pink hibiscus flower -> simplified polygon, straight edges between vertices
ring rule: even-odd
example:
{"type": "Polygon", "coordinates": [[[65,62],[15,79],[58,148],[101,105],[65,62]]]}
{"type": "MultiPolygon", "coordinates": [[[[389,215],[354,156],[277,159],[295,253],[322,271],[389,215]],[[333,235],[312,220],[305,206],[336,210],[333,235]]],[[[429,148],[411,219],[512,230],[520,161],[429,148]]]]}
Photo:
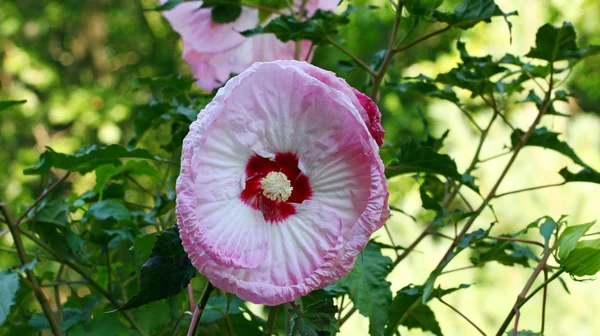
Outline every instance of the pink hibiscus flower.
{"type": "Polygon", "coordinates": [[[367,97],[357,92],[335,74],[299,61],[277,61],[268,63],[257,63],[229,81],[199,115],[184,140],[180,175],[177,181],[177,216],[183,245],[194,266],[216,286],[254,303],[275,305],[294,300],[316,289],[325,287],[345,275],[352,267],[358,254],[367,243],[371,234],[382,226],[389,215],[387,183],[384,174],[384,168],[378,153],[382,132],[379,112],[367,97]]]}
{"type": "MultiPolygon", "coordinates": [[[[256,27],[259,22],[259,13],[257,9],[243,7],[242,14],[233,23],[221,24],[213,22],[211,18],[211,8],[200,8],[203,1],[190,1],[181,3],[174,8],[163,13],[174,29],[181,35],[183,42],[183,58],[190,66],[198,86],[206,90],[211,90],[221,86],[233,74],[240,73],[256,62],[293,59],[295,55],[296,43],[291,41],[286,43],[280,41],[272,34],[259,35],[247,38],[238,33],[256,27]]],[[[308,16],[312,15],[317,9],[328,10],[335,10],[338,1],[328,0],[308,0],[305,6],[308,16]]],[[[302,41],[300,47],[300,59],[309,59],[310,41],[302,41]]],[[[293,7],[297,11],[301,1],[296,0],[293,7]]],[[[167,0],[158,0],[163,5],[167,0]]]]}

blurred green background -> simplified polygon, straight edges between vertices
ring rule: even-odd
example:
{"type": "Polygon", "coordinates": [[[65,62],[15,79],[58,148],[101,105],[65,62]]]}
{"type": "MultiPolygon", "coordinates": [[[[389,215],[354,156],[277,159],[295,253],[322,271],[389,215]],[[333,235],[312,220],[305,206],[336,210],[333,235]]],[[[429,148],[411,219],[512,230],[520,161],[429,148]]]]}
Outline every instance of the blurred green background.
{"type": "MultiPolygon", "coordinates": [[[[23,175],[23,169],[37,164],[40,152],[48,145],[58,152],[70,153],[84,145],[126,143],[133,131],[134,105],[148,103],[151,93],[132,89],[135,78],[191,73],[180,59],[180,40],[159,13],[143,10],[155,6],[155,0],[126,1],[112,0],[80,1],[2,0],[0,6],[0,99],[27,99],[26,105],[0,113],[0,195],[15,210],[19,204],[30,203],[43,184],[38,178],[23,175]]],[[[453,30],[396,56],[390,79],[421,74],[432,76],[450,70],[459,60],[455,46],[457,38],[466,43],[468,51],[474,55],[525,54],[534,43],[536,29],[547,22],[555,24],[570,20],[576,28],[580,45],[600,44],[600,3],[596,0],[497,0],[498,5],[505,11],[517,10],[520,16],[512,17],[512,44],[505,23],[496,17],[491,24],[480,24],[470,31],[453,30]]],[[[466,169],[476,145],[477,134],[472,132],[458,109],[450,103],[403,95],[383,89],[380,102],[387,141],[423,135],[424,130],[418,110],[426,113],[435,136],[450,128],[446,151],[458,161],[460,171],[466,169]]],[[[543,124],[550,129],[560,132],[581,157],[596,169],[600,169],[600,57],[593,57],[580,64],[565,83],[578,97],[556,107],[572,118],[548,117],[543,124]]],[[[471,288],[452,295],[447,300],[487,330],[494,330],[500,323],[532,270],[490,264],[484,268],[452,273],[441,278],[442,285],[476,284],[471,288]]],[[[496,232],[513,232],[541,216],[568,214],[573,225],[594,220],[600,215],[600,188],[590,184],[570,184],[565,186],[503,197],[493,203],[499,218],[496,232]]],[[[600,307],[599,282],[579,283],[567,280],[571,293],[567,294],[558,283],[551,284],[547,317],[547,335],[600,335],[600,321],[596,317],[600,307]]],[[[345,46],[362,59],[370,61],[374,53],[386,47],[393,14],[384,0],[351,2],[356,6],[371,4],[381,7],[376,10],[355,12],[352,23],[342,30],[345,46]]],[[[527,148],[517,161],[499,192],[562,181],[556,172],[570,162],[558,154],[527,148]]],[[[410,283],[423,283],[447,246],[428,238],[390,277],[393,292],[410,283]]],[[[391,180],[392,204],[411,214],[418,215],[422,212],[417,187],[408,176],[391,180]]],[[[313,63],[337,73],[359,89],[365,85],[366,75],[358,70],[348,73],[338,67],[337,62],[348,58],[333,47],[318,48],[313,63]]],[[[442,304],[432,304],[445,335],[477,335],[473,328],[442,304]]],[[[391,229],[398,244],[407,246],[422,229],[423,220],[416,224],[406,217],[397,214],[391,218],[391,229]]],[[[510,129],[500,124],[494,128],[481,156],[488,157],[501,152],[509,142],[510,129]]],[[[489,190],[507,159],[501,158],[482,165],[476,173],[482,190],[489,190]]],[[[527,127],[536,113],[530,105],[509,106],[509,117],[515,126],[527,127]]],[[[521,328],[538,329],[540,300],[539,296],[522,311],[521,328]]],[[[367,335],[368,320],[356,314],[342,329],[342,335],[367,335]]],[[[77,194],[94,185],[94,174],[69,178],[77,194]]],[[[482,228],[494,220],[491,214],[485,213],[477,222],[482,228]]],[[[431,25],[421,24],[412,35],[419,36],[431,30],[431,25]]],[[[491,112],[482,107],[474,117],[483,122],[491,112]]],[[[454,266],[469,265],[467,254],[453,262],[454,266]]],[[[446,0],[441,8],[452,9],[461,1],[446,0]]],[[[484,105],[463,94],[461,98],[475,106],[484,105]]],[[[405,332],[401,335],[421,335],[420,331],[405,332]]],[[[145,138],[143,145],[152,146],[152,139],[145,138]]],[[[10,245],[5,235],[0,244],[10,245]]],[[[0,251],[1,260],[10,255],[0,251]]],[[[376,233],[384,242],[385,234],[376,233]]]]}

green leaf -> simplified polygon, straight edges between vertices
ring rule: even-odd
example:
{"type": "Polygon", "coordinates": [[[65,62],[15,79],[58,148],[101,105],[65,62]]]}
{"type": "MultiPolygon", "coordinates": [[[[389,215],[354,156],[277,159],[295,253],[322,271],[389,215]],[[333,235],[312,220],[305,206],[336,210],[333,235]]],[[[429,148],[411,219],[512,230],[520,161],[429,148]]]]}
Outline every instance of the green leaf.
{"type": "Polygon", "coordinates": [[[58,153],[48,147],[46,151],[40,155],[40,161],[37,166],[31,168],[25,169],[24,173],[28,175],[40,175],[48,173],[52,167],[72,172],[78,172],[84,174],[93,170],[98,166],[104,164],[111,164],[118,165],[121,163],[120,159],[125,158],[137,158],[164,161],[162,158],[152,155],[146,150],[138,148],[134,149],[128,149],[117,144],[108,146],[101,146],[93,145],[81,148],[73,154],[68,154],[58,153]]]}
{"type": "Polygon", "coordinates": [[[431,13],[438,7],[442,4],[443,0],[404,0],[404,6],[409,13],[416,15],[427,15],[431,13]]]}
{"type": "Polygon", "coordinates": [[[549,24],[546,24],[539,28],[536,34],[536,45],[529,52],[526,56],[533,58],[545,60],[549,62],[553,62],[563,60],[578,60],[584,57],[592,55],[600,52],[600,46],[591,46],[586,49],[579,49],[576,42],[576,34],[573,25],[569,22],[564,22],[561,27],[556,27],[549,24]]]}
{"type": "Polygon", "coordinates": [[[296,336],[318,336],[324,334],[332,334],[339,331],[334,315],[338,310],[336,306],[330,301],[318,301],[318,302],[308,305],[302,313],[295,309],[291,309],[292,316],[290,322],[291,335],[296,336]]]}
{"type": "Polygon", "coordinates": [[[490,78],[495,75],[503,72],[507,70],[504,66],[500,66],[498,62],[493,61],[492,56],[478,57],[471,56],[467,51],[465,44],[459,41],[457,44],[457,48],[460,53],[462,62],[457,67],[452,69],[447,73],[440,74],[436,77],[435,81],[440,83],[465,89],[471,92],[473,97],[479,95],[489,94],[497,89],[496,83],[492,82],[490,78]]]}
{"type": "Polygon", "coordinates": [[[233,296],[233,298],[230,302],[226,296],[211,296],[207,303],[206,309],[201,317],[200,324],[205,325],[211,324],[217,322],[223,318],[228,315],[233,315],[242,313],[242,310],[240,308],[243,304],[242,300],[236,296],[233,296]]]}
{"type": "MultiPolygon", "coordinates": [[[[422,302],[421,298],[423,294],[423,287],[419,286],[409,285],[397,292],[388,313],[388,320],[384,336],[393,336],[401,324],[409,329],[418,328],[424,331],[429,331],[435,335],[442,336],[442,332],[438,323],[432,310],[422,302]]],[[[438,298],[464,288],[470,287],[464,284],[457,288],[445,289],[437,288],[432,294],[431,298],[438,298]]]]}
{"type": "Polygon", "coordinates": [[[26,100],[9,100],[7,101],[0,101],[0,111],[2,111],[9,108],[13,106],[20,105],[26,103],[26,100]]]}
{"type": "Polygon", "coordinates": [[[291,41],[309,40],[318,45],[326,43],[328,39],[337,35],[339,27],[349,23],[348,14],[342,14],[338,15],[332,12],[317,10],[311,18],[300,22],[295,15],[282,15],[270,21],[264,28],[258,27],[254,29],[241,32],[241,34],[247,37],[263,33],[274,33],[278,39],[284,42],[291,41]]]}
{"type": "Polygon", "coordinates": [[[387,84],[387,86],[403,94],[410,95],[417,93],[430,97],[442,99],[458,104],[460,103],[456,94],[448,85],[443,89],[438,88],[434,83],[433,79],[423,76],[420,76],[404,81],[392,84],[387,84]]]}
{"type": "Polygon", "coordinates": [[[19,278],[17,274],[9,270],[5,270],[0,273],[0,327],[4,324],[10,312],[10,309],[13,304],[15,304],[15,298],[17,291],[19,288],[19,278]]]}
{"type": "Polygon", "coordinates": [[[241,14],[242,10],[241,1],[239,5],[218,5],[214,7],[211,12],[211,17],[213,22],[219,24],[229,23],[235,21],[241,14]]]}
{"type": "Polygon", "coordinates": [[[471,232],[467,234],[460,240],[455,249],[455,250],[450,253],[447,258],[443,260],[439,267],[438,267],[431,272],[423,287],[422,303],[425,303],[430,300],[431,295],[434,293],[434,289],[435,283],[437,279],[441,274],[444,269],[456,255],[457,255],[472,244],[482,240],[488,236],[490,231],[493,226],[493,223],[487,230],[481,229],[471,232]]]}
{"type": "Polygon", "coordinates": [[[353,269],[345,277],[338,281],[338,285],[347,290],[354,305],[363,316],[369,317],[370,322],[369,327],[369,331],[370,335],[382,335],[384,331],[384,327],[386,319],[387,311],[391,303],[392,295],[389,282],[385,280],[390,271],[391,259],[382,255],[379,246],[369,243],[361,254],[357,256],[357,259],[353,269]]]}
{"type": "Polygon", "coordinates": [[[168,0],[163,4],[154,8],[154,10],[160,11],[164,11],[169,10],[174,8],[181,3],[188,1],[192,1],[190,0],[168,0]]]}
{"type": "Polygon", "coordinates": [[[474,249],[473,254],[470,258],[473,265],[480,266],[488,262],[495,261],[503,265],[510,266],[517,264],[526,267],[530,267],[530,261],[538,262],[539,259],[530,248],[513,241],[499,240],[494,240],[490,241],[480,241],[475,243],[472,247],[474,249]]]}
{"type": "MultiPolygon", "coordinates": [[[[565,142],[559,140],[558,137],[559,133],[549,131],[547,128],[543,127],[534,130],[524,146],[535,146],[553,150],[562,154],[572,159],[576,163],[587,168],[587,165],[579,158],[571,147],[565,142]]],[[[511,141],[513,148],[520,142],[525,133],[525,132],[517,128],[511,135],[511,141]]]]}
{"type": "Polygon", "coordinates": [[[594,276],[600,269],[600,239],[593,240],[586,240],[578,242],[567,258],[565,260],[561,260],[561,267],[568,273],[573,276],[594,276]]]}
{"type": "Polygon", "coordinates": [[[578,225],[570,226],[565,229],[560,236],[558,243],[558,260],[566,260],[577,244],[580,239],[595,223],[595,221],[589,223],[578,225]]]}
{"type": "Polygon", "coordinates": [[[558,172],[563,177],[566,182],[587,182],[600,184],[600,173],[596,172],[596,171],[589,167],[585,167],[577,173],[571,173],[567,167],[565,167],[558,172]]]}
{"type": "Polygon", "coordinates": [[[119,310],[125,310],[142,306],[151,302],[167,298],[176,295],[181,292],[195,275],[195,270],[182,246],[177,225],[174,225],[157,236],[156,242],[148,259],[142,268],[140,275],[140,291],[126,302],[119,310]]]}
{"type": "Polygon", "coordinates": [[[94,204],[89,208],[85,215],[87,218],[92,217],[101,220],[105,220],[111,218],[120,221],[126,220],[130,218],[130,212],[120,200],[113,199],[109,199],[94,204]]]}
{"type": "Polygon", "coordinates": [[[396,159],[390,165],[386,171],[387,178],[403,174],[414,173],[421,173],[438,174],[459,180],[461,175],[458,173],[456,163],[448,155],[439,153],[432,147],[416,141],[411,141],[402,145],[396,159]]]}
{"type": "MultiPolygon", "coordinates": [[[[508,13],[503,12],[496,4],[493,0],[465,0],[451,13],[436,11],[432,15],[439,21],[444,22],[450,25],[458,27],[465,30],[471,28],[480,22],[491,22],[491,18],[495,16],[501,16],[505,18],[513,15],[517,15],[517,11],[508,13]]],[[[511,27],[510,23],[507,20],[507,24],[511,27]]]]}
{"type": "Polygon", "coordinates": [[[359,67],[359,65],[356,61],[352,60],[338,60],[337,62],[337,66],[343,71],[350,72],[359,67]]]}
{"type": "Polygon", "coordinates": [[[547,216],[545,222],[541,225],[539,229],[540,233],[544,239],[545,241],[544,246],[544,250],[546,250],[549,248],[549,244],[551,237],[558,225],[558,223],[551,218],[547,216]]]}

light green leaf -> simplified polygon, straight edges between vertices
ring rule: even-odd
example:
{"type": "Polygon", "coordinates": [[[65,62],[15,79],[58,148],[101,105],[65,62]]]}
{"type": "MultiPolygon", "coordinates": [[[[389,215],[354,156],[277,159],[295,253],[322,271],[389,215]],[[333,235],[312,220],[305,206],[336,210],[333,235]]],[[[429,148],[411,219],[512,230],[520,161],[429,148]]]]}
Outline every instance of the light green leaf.
{"type": "Polygon", "coordinates": [[[566,260],[577,244],[581,238],[595,223],[595,221],[589,223],[578,225],[570,226],[565,229],[561,235],[559,239],[558,246],[558,260],[566,260]]]}
{"type": "Polygon", "coordinates": [[[5,270],[0,273],[0,327],[5,323],[6,319],[10,312],[10,308],[15,302],[15,298],[17,291],[19,288],[19,278],[17,274],[9,270],[5,270]]]}

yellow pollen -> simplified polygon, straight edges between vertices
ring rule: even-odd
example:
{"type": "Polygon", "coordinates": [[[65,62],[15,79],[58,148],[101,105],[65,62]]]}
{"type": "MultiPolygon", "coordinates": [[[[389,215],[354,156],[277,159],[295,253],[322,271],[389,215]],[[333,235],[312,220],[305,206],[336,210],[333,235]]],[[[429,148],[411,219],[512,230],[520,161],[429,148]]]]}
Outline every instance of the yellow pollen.
{"type": "Polygon", "coordinates": [[[290,182],[287,178],[286,175],[280,172],[270,172],[263,179],[261,183],[262,190],[263,190],[262,194],[269,199],[275,201],[281,201],[286,202],[291,195],[293,189],[290,182]]]}

